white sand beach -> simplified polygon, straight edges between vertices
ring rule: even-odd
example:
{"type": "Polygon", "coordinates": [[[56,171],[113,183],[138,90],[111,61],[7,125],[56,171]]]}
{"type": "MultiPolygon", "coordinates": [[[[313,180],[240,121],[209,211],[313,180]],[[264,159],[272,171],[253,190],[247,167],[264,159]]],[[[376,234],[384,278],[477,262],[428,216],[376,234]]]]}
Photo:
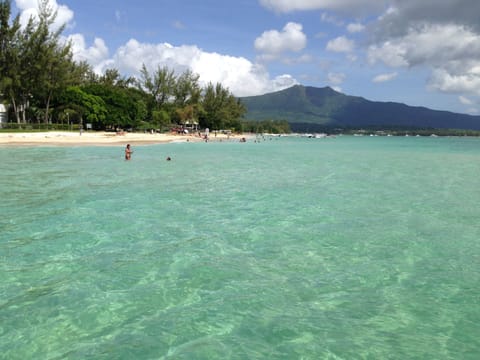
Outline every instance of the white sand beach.
{"type": "MultiPolygon", "coordinates": [[[[81,134],[77,132],[53,131],[49,132],[13,133],[0,133],[0,146],[10,145],[17,146],[107,146],[124,145],[128,143],[137,145],[142,144],[153,144],[175,142],[198,142],[205,140],[197,135],[189,134],[177,134],[171,133],[165,134],[153,133],[132,133],[124,132],[120,133],[108,132],[100,132],[86,131],[81,134]]],[[[228,140],[237,141],[246,135],[239,135],[239,134],[227,136],[227,135],[218,133],[218,135],[210,134],[209,141],[219,141],[228,140]]]]}

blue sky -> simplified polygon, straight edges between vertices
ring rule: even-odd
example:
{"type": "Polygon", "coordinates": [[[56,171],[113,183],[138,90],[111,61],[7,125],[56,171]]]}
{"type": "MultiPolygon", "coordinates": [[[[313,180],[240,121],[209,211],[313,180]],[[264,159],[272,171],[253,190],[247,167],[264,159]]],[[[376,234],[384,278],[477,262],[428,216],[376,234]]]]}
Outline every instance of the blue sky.
{"type": "MultiPolygon", "coordinates": [[[[159,66],[167,66],[181,72],[188,68],[199,74],[201,83],[220,82],[238,96],[256,95],[279,90],[297,84],[319,87],[330,86],[345,94],[364,97],[371,100],[401,102],[411,105],[472,114],[480,114],[480,23],[477,17],[480,12],[480,1],[476,0],[186,0],[141,0],[131,1],[97,0],[50,0],[50,5],[58,11],[57,22],[67,24],[63,36],[72,41],[75,60],[87,60],[99,74],[110,68],[116,68],[124,75],[137,75],[143,63],[152,71],[159,66]]],[[[17,0],[12,2],[15,12],[21,13],[24,20],[36,12],[37,0],[17,0]]]]}

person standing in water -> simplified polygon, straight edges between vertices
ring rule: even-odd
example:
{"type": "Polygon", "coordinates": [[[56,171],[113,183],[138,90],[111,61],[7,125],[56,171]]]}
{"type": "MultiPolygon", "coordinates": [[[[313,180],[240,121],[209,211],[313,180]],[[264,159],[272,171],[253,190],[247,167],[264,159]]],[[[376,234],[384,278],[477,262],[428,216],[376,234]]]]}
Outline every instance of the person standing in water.
{"type": "Polygon", "coordinates": [[[129,160],[131,159],[131,155],[133,151],[131,150],[130,145],[131,144],[127,144],[125,150],[125,160],[129,160]]]}

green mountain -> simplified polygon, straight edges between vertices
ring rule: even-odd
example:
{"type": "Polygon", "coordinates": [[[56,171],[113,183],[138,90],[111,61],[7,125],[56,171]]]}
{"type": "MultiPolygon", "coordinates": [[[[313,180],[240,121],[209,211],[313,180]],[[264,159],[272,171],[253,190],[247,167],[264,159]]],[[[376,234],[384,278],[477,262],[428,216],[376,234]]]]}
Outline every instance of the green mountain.
{"type": "Polygon", "coordinates": [[[350,96],[338,92],[329,87],[319,88],[296,85],[285,90],[258,96],[242,97],[241,101],[247,108],[246,118],[250,120],[287,120],[294,131],[312,131],[323,128],[342,127],[359,128],[363,127],[388,128],[423,128],[480,130],[480,116],[475,116],[444,111],[433,110],[423,107],[414,107],[399,103],[370,101],[361,97],[350,96]]]}

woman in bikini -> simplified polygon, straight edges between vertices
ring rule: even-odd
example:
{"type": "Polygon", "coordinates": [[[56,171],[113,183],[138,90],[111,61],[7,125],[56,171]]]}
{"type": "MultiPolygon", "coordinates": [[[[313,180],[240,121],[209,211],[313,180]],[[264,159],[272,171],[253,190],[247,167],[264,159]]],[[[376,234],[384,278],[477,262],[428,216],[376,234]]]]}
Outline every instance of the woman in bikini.
{"type": "Polygon", "coordinates": [[[130,160],[131,158],[131,153],[133,152],[130,148],[130,144],[127,144],[125,150],[125,160],[130,160]]]}

